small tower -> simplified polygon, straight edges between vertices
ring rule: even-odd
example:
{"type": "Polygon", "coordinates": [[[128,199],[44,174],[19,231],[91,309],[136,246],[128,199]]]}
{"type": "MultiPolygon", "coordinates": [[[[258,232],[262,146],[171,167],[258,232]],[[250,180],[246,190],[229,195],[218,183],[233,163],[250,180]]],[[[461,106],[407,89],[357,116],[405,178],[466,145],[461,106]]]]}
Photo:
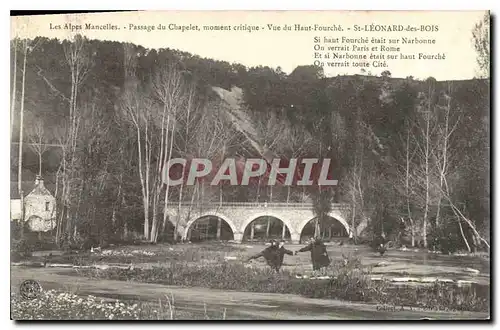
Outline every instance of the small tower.
{"type": "Polygon", "coordinates": [[[44,185],[44,180],[42,176],[38,175],[36,175],[35,179],[35,183],[34,188],[30,194],[43,195],[52,195],[47,189],[44,185]]]}
{"type": "Polygon", "coordinates": [[[35,176],[34,189],[24,198],[25,221],[27,221],[31,231],[44,232],[53,229],[56,222],[54,218],[56,213],[55,212],[56,202],[55,198],[49,190],[45,187],[43,177],[39,175],[35,176]]]}

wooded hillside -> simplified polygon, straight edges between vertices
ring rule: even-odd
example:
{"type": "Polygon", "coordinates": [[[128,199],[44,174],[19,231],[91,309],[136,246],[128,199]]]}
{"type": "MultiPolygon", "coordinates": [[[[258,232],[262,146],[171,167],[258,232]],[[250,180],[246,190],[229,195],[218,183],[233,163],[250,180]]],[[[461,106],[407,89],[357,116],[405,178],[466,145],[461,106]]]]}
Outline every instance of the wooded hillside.
{"type": "MultiPolygon", "coordinates": [[[[164,201],[294,201],[313,200],[320,215],[331,201],[353,204],[354,213],[350,221],[355,226],[364,220],[369,224],[367,234],[398,231],[402,220],[413,234],[414,242],[428,245],[439,235],[453,235],[461,246],[481,245],[481,240],[489,241],[490,199],[489,163],[490,91],[489,80],[437,81],[431,77],[424,81],[391,78],[389,71],[378,77],[365,75],[325,77],[320,69],[310,66],[300,66],[288,75],[277,68],[261,67],[247,68],[243,65],[217,61],[171,49],[149,50],[139,46],[77,37],[73,42],[43,39],[11,41],[11,81],[15,81],[12,133],[12,141],[19,142],[21,110],[23,114],[23,146],[22,180],[31,180],[40,171],[47,181],[58,184],[58,234],[70,237],[110,237],[135,231],[152,241],[160,239],[168,223],[163,211],[164,201]],[[242,109],[265,147],[281,157],[333,158],[339,185],[336,189],[319,191],[317,187],[241,187],[225,185],[214,187],[201,183],[195,186],[164,187],[161,180],[161,164],[174,157],[196,157],[214,159],[260,157],[253,146],[228,117],[213,86],[229,90],[236,86],[243,90],[242,109]]],[[[13,144],[11,150],[12,182],[18,179],[18,144],[13,144]]]]}

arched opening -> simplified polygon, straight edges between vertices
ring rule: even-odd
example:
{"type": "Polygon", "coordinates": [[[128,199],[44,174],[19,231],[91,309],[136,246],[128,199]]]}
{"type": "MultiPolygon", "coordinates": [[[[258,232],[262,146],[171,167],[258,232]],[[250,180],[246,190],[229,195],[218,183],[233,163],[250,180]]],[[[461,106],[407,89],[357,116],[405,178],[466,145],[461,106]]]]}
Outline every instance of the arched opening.
{"type": "Polygon", "coordinates": [[[303,241],[315,236],[316,232],[320,238],[325,241],[335,240],[335,239],[348,237],[348,233],[344,225],[338,220],[332,217],[328,216],[322,221],[316,221],[317,217],[312,219],[306,224],[302,230],[300,239],[303,241]]]}
{"type": "Polygon", "coordinates": [[[246,226],[243,237],[243,241],[262,241],[272,239],[290,239],[290,232],[288,228],[283,221],[275,217],[271,216],[260,216],[255,219],[246,226]]]}
{"type": "Polygon", "coordinates": [[[207,241],[212,240],[234,240],[234,234],[232,230],[230,225],[224,220],[216,216],[208,215],[210,216],[204,216],[199,218],[192,223],[188,230],[187,237],[188,241],[195,242],[207,241]]]}

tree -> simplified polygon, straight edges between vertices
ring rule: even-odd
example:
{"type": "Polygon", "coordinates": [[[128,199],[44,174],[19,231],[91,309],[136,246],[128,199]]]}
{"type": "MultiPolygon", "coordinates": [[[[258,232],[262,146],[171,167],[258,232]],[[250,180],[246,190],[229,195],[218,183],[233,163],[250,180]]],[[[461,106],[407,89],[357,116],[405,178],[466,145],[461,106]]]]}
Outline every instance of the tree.
{"type": "Polygon", "coordinates": [[[424,141],[423,144],[424,144],[422,152],[423,154],[424,171],[425,189],[425,199],[423,221],[422,225],[423,229],[423,243],[424,247],[427,247],[427,232],[428,220],[430,201],[430,188],[431,168],[430,160],[432,151],[431,132],[431,118],[433,113],[432,108],[432,101],[434,90],[434,85],[431,83],[429,83],[429,89],[427,105],[427,109],[422,109],[424,122],[424,128],[422,128],[422,136],[424,141]]]}
{"type": "Polygon", "coordinates": [[[314,65],[303,65],[295,68],[290,75],[291,80],[292,79],[299,80],[314,80],[324,78],[324,72],[323,67],[314,65]]]}
{"type": "Polygon", "coordinates": [[[485,78],[489,78],[490,74],[490,15],[488,10],[484,15],[481,21],[475,24],[472,33],[474,45],[477,55],[477,61],[479,68],[479,76],[485,78]]]}
{"type": "Polygon", "coordinates": [[[121,96],[120,107],[124,113],[124,118],[131,122],[135,130],[137,151],[137,160],[139,176],[142,192],[144,219],[143,233],[145,239],[150,239],[150,230],[149,226],[150,222],[149,212],[150,204],[150,183],[151,161],[152,152],[151,147],[152,138],[150,126],[152,122],[147,118],[151,109],[151,103],[149,99],[139,87],[134,90],[129,87],[125,91],[121,96]]]}
{"type": "Polygon", "coordinates": [[[12,88],[11,109],[10,119],[11,123],[10,127],[11,131],[10,133],[11,135],[11,141],[12,139],[13,129],[15,114],[16,95],[17,79],[17,64],[18,42],[18,38],[15,38],[13,42],[14,55],[13,62],[13,81],[11,86],[12,88]]]}
{"type": "Polygon", "coordinates": [[[21,196],[21,203],[23,203],[23,197],[22,184],[21,186],[22,180],[22,160],[23,142],[24,120],[24,112],[25,96],[26,68],[27,58],[29,50],[28,41],[26,38],[24,41],[24,53],[22,73],[22,86],[21,97],[20,116],[19,127],[20,125],[19,146],[19,150],[18,173],[18,190],[21,196]]]}
{"type": "Polygon", "coordinates": [[[468,225],[473,232],[473,236],[479,241],[483,242],[489,247],[488,242],[480,236],[474,225],[460,210],[452,200],[451,190],[449,186],[449,173],[450,167],[457,168],[457,164],[449,164],[454,159],[453,154],[459,151],[450,149],[453,144],[454,133],[460,122],[462,116],[459,109],[452,109],[452,84],[448,82],[448,89],[444,96],[445,101],[445,105],[438,107],[443,110],[444,117],[438,131],[438,138],[437,147],[435,151],[435,161],[439,174],[439,193],[436,218],[436,225],[439,226],[441,207],[443,196],[449,204],[456,218],[462,238],[469,252],[471,252],[471,247],[464,232],[462,224],[462,219],[468,225]],[[452,114],[455,114],[456,117],[453,121],[452,114]]]}
{"type": "MultiPolygon", "coordinates": [[[[182,111],[192,111],[192,109],[186,110],[187,107],[193,107],[194,89],[187,86],[180,70],[176,68],[176,63],[167,63],[160,68],[154,78],[152,86],[154,95],[158,98],[162,109],[158,117],[157,122],[161,122],[161,128],[160,155],[159,157],[160,161],[157,166],[158,170],[156,190],[156,194],[160,193],[164,183],[162,180],[163,177],[161,171],[164,170],[164,166],[172,157],[175,134],[178,114],[182,111]]],[[[167,206],[169,199],[170,186],[166,183],[165,192],[162,228],[166,228],[167,216],[167,206]]],[[[155,212],[153,215],[152,240],[156,242],[158,235],[158,229],[155,217],[155,212]]]]}
{"type": "Polygon", "coordinates": [[[43,124],[40,119],[34,119],[34,123],[31,126],[31,130],[29,133],[30,142],[31,142],[30,146],[33,151],[37,154],[38,158],[39,168],[38,175],[41,176],[42,174],[42,157],[48,147],[44,140],[45,136],[44,128],[43,124]]]}
{"type": "Polygon", "coordinates": [[[392,74],[391,73],[389,70],[386,70],[382,72],[381,75],[382,77],[386,78],[390,78],[392,74]]]}
{"type": "Polygon", "coordinates": [[[331,210],[332,204],[332,198],[333,196],[331,188],[322,188],[320,185],[318,194],[314,194],[313,203],[313,212],[316,217],[314,235],[315,239],[321,236],[321,230],[323,227],[331,210]]]}
{"type": "Polygon", "coordinates": [[[66,216],[67,221],[66,228],[68,236],[74,239],[77,233],[78,203],[73,198],[80,195],[82,188],[77,173],[77,150],[80,120],[84,117],[80,114],[79,93],[86,78],[90,70],[91,64],[89,50],[87,47],[87,39],[77,34],[72,41],[68,41],[63,44],[65,59],[70,71],[71,83],[71,90],[69,98],[69,115],[68,136],[65,156],[69,158],[65,163],[67,167],[64,168],[63,193],[64,191],[63,200],[67,211],[66,216]]]}
{"type": "MultiPolygon", "coordinates": [[[[23,148],[24,116],[25,99],[26,83],[26,78],[27,72],[26,67],[28,54],[30,50],[28,39],[25,39],[23,48],[24,52],[22,72],[21,102],[20,108],[19,123],[19,136],[18,171],[18,191],[20,196],[21,210],[21,223],[24,224],[24,193],[25,193],[22,189],[22,168],[23,162],[22,158],[23,154],[23,148]]],[[[13,100],[11,101],[15,102],[15,88],[13,91],[13,100]]],[[[11,112],[15,111],[14,110],[14,104],[13,102],[11,112]]],[[[14,80],[14,86],[16,83],[14,80]]],[[[24,228],[24,226],[21,227],[24,228]]]]}

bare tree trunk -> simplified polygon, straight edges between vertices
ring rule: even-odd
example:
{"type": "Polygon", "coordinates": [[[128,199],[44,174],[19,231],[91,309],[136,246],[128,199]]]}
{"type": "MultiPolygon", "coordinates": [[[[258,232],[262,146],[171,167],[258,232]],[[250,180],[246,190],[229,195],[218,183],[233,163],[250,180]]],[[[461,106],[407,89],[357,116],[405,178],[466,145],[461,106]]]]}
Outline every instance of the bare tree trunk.
{"type": "Polygon", "coordinates": [[[441,161],[437,160],[438,167],[440,174],[440,193],[438,201],[437,211],[436,218],[436,225],[439,226],[440,216],[440,211],[442,200],[443,188],[448,168],[448,151],[449,141],[450,137],[457,126],[459,120],[458,118],[454,126],[450,129],[450,120],[451,102],[452,86],[450,82],[448,85],[448,95],[446,95],[447,103],[445,107],[445,124],[444,128],[443,137],[441,156],[441,161]]]}
{"type": "MultiPolygon", "coordinates": [[[[362,200],[363,192],[361,186],[361,179],[363,168],[363,162],[364,146],[362,134],[362,130],[361,107],[357,106],[356,121],[355,142],[356,140],[354,155],[354,163],[352,177],[351,200],[352,206],[351,221],[352,235],[355,243],[357,239],[357,230],[355,221],[357,214],[357,201],[356,194],[358,193],[362,200]]],[[[361,213],[363,213],[363,205],[360,205],[361,213]]]]}
{"type": "Polygon", "coordinates": [[[141,136],[140,129],[137,122],[136,128],[138,151],[138,161],[139,173],[141,184],[141,189],[142,193],[143,203],[144,223],[143,234],[146,240],[149,239],[149,192],[146,190],[144,174],[143,173],[143,159],[142,155],[141,136]]]}
{"type": "Polygon", "coordinates": [[[57,214],[59,195],[59,187],[60,175],[62,167],[62,163],[61,163],[58,168],[57,173],[56,171],[55,189],[54,196],[56,200],[55,204],[52,211],[51,220],[51,229],[53,232],[53,229],[56,228],[55,239],[56,245],[60,244],[59,243],[58,229],[57,226],[58,226],[57,219],[57,214]],[[55,217],[56,219],[56,227],[55,227],[54,226],[53,222],[52,222],[55,217]]]}
{"type": "MultiPolygon", "coordinates": [[[[453,211],[457,217],[459,217],[465,221],[471,229],[478,240],[483,242],[488,248],[490,248],[490,244],[483,238],[480,235],[476,229],[473,223],[466,217],[463,214],[454,204],[449,196],[449,190],[446,178],[445,176],[444,180],[444,184],[446,191],[445,197],[448,201],[453,211]]],[[[466,241],[467,246],[470,245],[466,241]]]]}
{"type": "MultiPolygon", "coordinates": [[[[180,215],[181,213],[181,209],[183,198],[184,181],[181,181],[181,184],[179,190],[178,205],[177,212],[177,216],[174,227],[174,242],[178,241],[177,240],[178,235],[177,234],[179,224],[181,219],[180,215]]],[[[191,202],[191,206],[190,204],[189,207],[192,207],[193,199],[191,202]]],[[[193,195],[192,197],[194,197],[194,192],[193,195]]]]}
{"type": "Polygon", "coordinates": [[[269,237],[270,228],[270,224],[271,220],[270,217],[266,217],[267,219],[266,234],[266,239],[270,238],[269,237]]]}
{"type": "Polygon", "coordinates": [[[251,223],[251,230],[250,235],[250,239],[252,242],[254,238],[255,228],[255,221],[251,223]]]}
{"type": "Polygon", "coordinates": [[[158,230],[158,209],[157,205],[159,197],[155,194],[152,199],[152,223],[150,235],[150,239],[148,239],[152,242],[156,242],[157,238],[158,230]]]}
{"type": "Polygon", "coordinates": [[[285,239],[286,231],[286,226],[284,222],[282,220],[282,239],[285,239]]]}
{"type": "MultiPolygon", "coordinates": [[[[18,173],[18,192],[21,193],[22,191],[22,167],[23,137],[23,133],[24,129],[23,125],[24,111],[25,87],[26,75],[26,66],[28,50],[27,40],[25,38],[24,45],[24,55],[22,77],[21,105],[20,112],[20,121],[19,150],[18,173]]],[[[24,217],[20,219],[24,222],[24,217]]]]}
{"type": "MultiPolygon", "coordinates": [[[[184,190],[184,183],[182,180],[179,190],[178,203],[177,212],[177,216],[175,220],[174,227],[174,242],[177,242],[178,235],[177,234],[181,218],[180,213],[181,215],[181,209],[183,201],[184,195],[183,196],[184,190]]],[[[193,192],[191,202],[189,206],[189,208],[191,208],[194,200],[194,194],[193,192]]],[[[188,212],[188,217],[190,213],[191,212],[188,212]]]]}
{"type": "Polygon", "coordinates": [[[430,123],[431,109],[432,95],[429,89],[429,102],[427,111],[426,124],[424,157],[425,155],[425,205],[423,219],[423,242],[425,249],[427,246],[427,228],[429,208],[430,198],[430,166],[429,162],[430,154],[430,123]]]}
{"type": "Polygon", "coordinates": [[[462,226],[461,221],[461,220],[458,216],[457,220],[458,220],[459,227],[461,234],[462,237],[467,247],[469,254],[471,251],[471,249],[467,239],[465,236],[462,226]]]}
{"type": "Polygon", "coordinates": [[[26,224],[24,217],[25,217],[25,213],[24,196],[24,192],[22,191],[20,191],[20,198],[21,208],[20,223],[21,227],[20,234],[21,238],[24,238],[24,232],[25,222],[26,224]]]}
{"type": "Polygon", "coordinates": [[[412,247],[415,247],[415,227],[414,222],[412,218],[409,218],[410,222],[411,230],[411,243],[412,247]]]}
{"type": "Polygon", "coordinates": [[[39,176],[43,175],[42,174],[42,153],[40,153],[38,154],[39,158],[39,176]]]}
{"type": "MultiPolygon", "coordinates": [[[[158,211],[157,207],[159,203],[161,193],[163,188],[162,175],[161,171],[168,158],[167,150],[168,146],[168,138],[170,119],[170,112],[167,116],[167,122],[165,128],[165,116],[167,112],[167,104],[164,99],[163,106],[163,110],[161,118],[161,132],[159,158],[155,175],[153,179],[153,209],[152,226],[150,236],[150,242],[157,242],[158,236],[160,230],[158,227],[158,211]]],[[[166,226],[166,219],[168,215],[167,211],[168,209],[168,185],[165,193],[163,215],[163,230],[166,226]]]]}
{"type": "Polygon", "coordinates": [[[116,228],[116,224],[117,218],[116,220],[117,205],[118,207],[121,203],[122,199],[122,194],[123,176],[123,172],[121,172],[119,178],[117,195],[116,196],[116,200],[113,204],[112,214],[111,218],[113,226],[113,228],[116,228]]]}
{"type": "Polygon", "coordinates": [[[208,240],[209,237],[208,233],[209,235],[209,228],[210,223],[209,218],[207,221],[207,225],[205,227],[205,232],[204,239],[207,240],[208,240]]]}
{"type": "MultiPolygon", "coordinates": [[[[169,197],[170,185],[166,185],[165,194],[165,203],[163,217],[163,228],[166,228],[167,218],[168,217],[167,210],[167,206],[169,199],[169,197]]],[[[172,128],[170,140],[170,146],[168,152],[168,158],[169,160],[172,156],[173,145],[175,128],[175,120],[172,126],[172,128]]],[[[167,159],[165,156],[165,159],[164,164],[166,164],[167,159]]],[[[168,135],[168,128],[166,134],[168,135]]],[[[168,145],[164,146],[167,147],[167,146],[168,145]]]]}
{"type": "Polygon", "coordinates": [[[357,232],[355,224],[356,210],[356,205],[355,190],[353,185],[352,192],[352,212],[351,225],[353,237],[354,241],[356,241],[357,232]]]}
{"type": "MultiPolygon", "coordinates": [[[[449,121],[450,103],[451,97],[448,96],[448,100],[446,108],[445,123],[444,137],[443,142],[442,158],[442,163],[439,169],[440,171],[440,188],[442,191],[443,185],[443,178],[446,173],[447,165],[447,159],[448,139],[449,121]]],[[[438,200],[436,215],[436,227],[439,227],[440,223],[440,216],[441,202],[442,198],[440,193],[438,200]]],[[[449,87],[449,93],[451,88],[449,87]]]]}
{"type": "Polygon", "coordinates": [[[13,129],[15,114],[16,91],[17,83],[17,38],[15,38],[14,41],[14,58],[13,79],[12,88],[11,109],[11,118],[10,116],[11,123],[10,127],[11,141],[12,139],[13,129]]]}
{"type": "Polygon", "coordinates": [[[262,177],[259,177],[258,186],[257,185],[256,196],[256,203],[259,203],[260,192],[261,178],[262,177]]]}
{"type": "MultiPolygon", "coordinates": [[[[83,83],[89,70],[89,63],[85,47],[85,39],[80,36],[76,36],[72,42],[63,46],[65,58],[70,70],[71,80],[71,94],[69,100],[69,138],[66,139],[67,149],[67,155],[69,162],[69,167],[65,167],[65,174],[66,178],[63,182],[65,183],[64,195],[64,203],[69,206],[67,208],[66,218],[67,226],[66,231],[70,239],[74,237],[77,230],[77,221],[79,210],[79,200],[77,208],[73,207],[72,197],[75,183],[78,174],[76,165],[77,157],[77,146],[81,116],[77,111],[79,110],[78,103],[79,86],[83,83]]],[[[82,188],[80,185],[75,188],[80,190],[79,195],[82,188]]]]}
{"type": "Polygon", "coordinates": [[[128,225],[125,221],[124,225],[123,234],[125,240],[126,238],[126,241],[129,237],[128,225]]]}
{"type": "Polygon", "coordinates": [[[409,178],[410,180],[410,127],[408,123],[407,127],[407,131],[406,152],[406,165],[405,188],[406,202],[408,218],[410,222],[411,230],[411,243],[412,247],[415,247],[415,237],[414,226],[410,205],[409,178]]]}
{"type": "Polygon", "coordinates": [[[135,48],[130,44],[124,44],[124,74],[125,78],[123,102],[123,108],[129,117],[136,131],[137,147],[138,156],[137,154],[139,177],[141,186],[143,213],[143,233],[144,239],[149,240],[150,236],[149,209],[150,200],[149,183],[149,173],[148,140],[147,125],[148,125],[147,116],[144,122],[145,125],[144,146],[142,142],[142,137],[143,133],[141,129],[142,124],[142,109],[139,109],[143,104],[140,93],[136,88],[137,84],[135,75],[136,63],[135,48]]]}
{"type": "MultiPolygon", "coordinates": [[[[60,204],[60,214],[57,220],[56,227],[57,225],[56,234],[56,244],[60,245],[61,236],[63,232],[63,220],[65,216],[65,204],[64,200],[65,196],[65,188],[66,186],[65,181],[66,175],[64,172],[61,178],[63,182],[62,183],[62,191],[60,199],[61,203],[60,204]]],[[[65,150],[65,146],[63,146],[62,149],[63,153],[62,162],[62,168],[65,168],[66,160],[65,150]]],[[[56,185],[56,190],[58,187],[58,185],[56,185]]],[[[59,181],[57,179],[56,183],[59,181]]],[[[57,199],[57,194],[56,197],[57,199]]]]}
{"type": "MultiPolygon", "coordinates": [[[[192,233],[192,229],[191,227],[188,231],[186,239],[188,240],[186,241],[191,241],[192,233]]],[[[194,226],[196,229],[196,224],[194,226]]]]}
{"type": "Polygon", "coordinates": [[[217,230],[216,239],[219,240],[221,239],[221,234],[222,220],[219,218],[217,218],[217,230]]]}

